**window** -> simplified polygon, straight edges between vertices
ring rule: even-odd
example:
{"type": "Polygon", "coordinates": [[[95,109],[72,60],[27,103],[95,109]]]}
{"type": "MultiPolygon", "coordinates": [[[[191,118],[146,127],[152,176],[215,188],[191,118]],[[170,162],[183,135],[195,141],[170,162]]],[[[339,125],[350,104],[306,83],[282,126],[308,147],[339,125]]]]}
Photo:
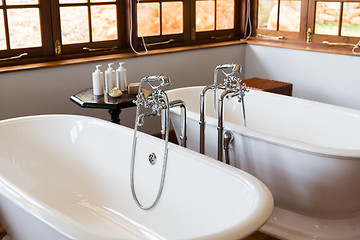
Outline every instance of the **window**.
{"type": "Polygon", "coordinates": [[[309,17],[309,27],[313,33],[312,40],[315,43],[337,43],[341,43],[346,46],[347,43],[356,43],[359,41],[360,33],[360,1],[334,1],[330,2],[320,1],[314,1],[312,0],[309,7],[312,13],[309,17]]]}
{"type": "Polygon", "coordinates": [[[240,16],[242,11],[241,4],[242,0],[51,0],[0,0],[0,66],[13,65],[31,62],[88,56],[111,53],[118,51],[130,51],[130,29],[133,29],[132,42],[137,49],[143,49],[141,38],[144,38],[148,47],[157,48],[227,40],[240,39],[240,16]]]}
{"type": "Polygon", "coordinates": [[[148,47],[161,47],[162,45],[167,46],[166,44],[184,42],[189,40],[188,33],[190,31],[189,24],[189,17],[190,1],[168,0],[163,0],[149,1],[141,0],[133,6],[136,6],[135,16],[137,21],[133,21],[133,28],[137,30],[133,32],[134,43],[138,48],[142,48],[142,42],[139,38],[144,36],[147,46],[148,47]]]}
{"type": "Polygon", "coordinates": [[[47,1],[41,4],[40,4],[39,0],[9,0],[5,1],[0,1],[0,50],[1,58],[9,59],[14,58],[14,59],[19,58],[22,56],[30,55],[35,57],[49,54],[49,49],[44,43],[51,41],[51,31],[48,25],[42,25],[42,22],[48,21],[50,14],[46,12],[46,7],[48,7],[47,1]]]}
{"type": "Polygon", "coordinates": [[[123,46],[125,35],[124,24],[120,24],[125,21],[123,5],[119,4],[123,1],[109,0],[59,0],[54,2],[52,8],[53,28],[53,37],[56,43],[60,43],[62,54],[67,54],[87,52],[94,52],[100,50],[114,50],[123,46]]]}
{"type": "Polygon", "coordinates": [[[260,37],[269,37],[273,39],[283,39],[281,38],[296,40],[300,40],[306,31],[305,21],[301,21],[306,15],[306,10],[307,4],[305,0],[258,0],[257,11],[256,31],[256,35],[260,37]]]}
{"type": "Polygon", "coordinates": [[[256,18],[256,36],[260,38],[267,38],[284,41],[289,40],[296,40],[300,42],[311,42],[317,44],[339,46],[352,47],[359,41],[360,33],[360,0],[332,0],[328,1],[306,0],[257,0],[257,5],[254,11],[256,18]]]}
{"type": "Polygon", "coordinates": [[[137,6],[136,12],[137,20],[137,31],[134,35],[137,45],[141,45],[140,37],[144,37],[148,46],[157,46],[170,43],[174,45],[184,44],[195,41],[199,42],[208,41],[224,40],[240,38],[240,15],[241,9],[240,4],[241,0],[193,0],[189,1],[169,0],[140,0],[137,6]]]}

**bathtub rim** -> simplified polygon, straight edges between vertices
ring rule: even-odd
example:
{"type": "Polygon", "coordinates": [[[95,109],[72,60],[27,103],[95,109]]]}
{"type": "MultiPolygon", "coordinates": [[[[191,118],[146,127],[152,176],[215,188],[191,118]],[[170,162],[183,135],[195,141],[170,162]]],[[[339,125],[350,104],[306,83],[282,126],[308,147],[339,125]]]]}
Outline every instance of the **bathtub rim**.
{"type": "MultiPolygon", "coordinates": [[[[4,197],[28,213],[35,216],[38,220],[54,229],[56,231],[64,235],[74,237],[77,239],[115,239],[113,238],[100,235],[69,217],[63,214],[58,210],[50,206],[37,197],[31,196],[19,187],[11,183],[0,174],[0,195],[4,197]],[[80,235],[78,228],[83,230],[80,235]],[[71,224],[66,224],[71,221],[71,224]]],[[[238,180],[248,182],[248,178],[255,179],[253,187],[258,189],[257,193],[267,197],[266,200],[263,199],[257,204],[256,209],[262,208],[262,210],[256,212],[259,214],[253,214],[246,222],[256,223],[257,229],[264,225],[271,214],[274,205],[274,201],[270,191],[259,179],[242,170],[222,163],[214,159],[191,150],[182,147],[175,144],[169,143],[169,149],[178,153],[193,154],[198,155],[195,161],[200,161],[201,163],[215,168],[220,171],[225,172],[238,180]],[[267,215],[266,219],[260,222],[257,219],[261,215],[267,215]],[[265,204],[267,199],[273,204],[265,204]],[[242,176],[246,176],[245,180],[242,176]]],[[[83,120],[93,120],[99,125],[104,125],[118,131],[133,131],[132,129],[121,125],[116,125],[105,120],[87,116],[67,114],[46,114],[44,115],[37,115],[17,117],[3,120],[0,120],[0,126],[10,124],[14,122],[25,121],[33,119],[53,118],[58,119],[59,117],[67,119],[72,118],[83,120]]],[[[230,233],[235,234],[238,232],[239,224],[235,224],[223,229],[219,233],[193,238],[191,239],[215,239],[230,233]]],[[[155,139],[160,142],[158,138],[138,131],[139,135],[155,139]]],[[[144,225],[138,224],[146,229],[144,225]]],[[[241,233],[245,232],[242,229],[241,233]]],[[[149,230],[151,233],[155,233],[149,230]]]]}
{"type": "MultiPolygon", "coordinates": [[[[360,150],[350,149],[335,148],[318,145],[305,142],[283,137],[269,135],[253,129],[248,128],[228,122],[224,119],[224,131],[229,130],[246,137],[271,144],[272,145],[284,147],[293,150],[295,150],[319,156],[324,156],[335,159],[350,160],[359,160],[360,156],[360,150]]],[[[360,115],[360,111],[358,110],[325,103],[305,99],[289,96],[266,92],[258,90],[250,89],[249,93],[254,92],[258,94],[265,94],[274,97],[278,97],[295,101],[310,103],[324,107],[331,107],[339,111],[360,115]]],[[[168,90],[167,93],[177,92],[182,90],[193,89],[199,89],[199,99],[200,97],[200,91],[205,86],[193,86],[189,87],[185,87],[168,90]]],[[[187,118],[199,122],[199,113],[187,110],[187,118]]],[[[206,117],[206,122],[216,127],[217,127],[217,122],[215,118],[211,117],[206,117]]],[[[177,108],[171,108],[169,111],[179,116],[181,110],[177,108]]],[[[171,102],[171,98],[169,95],[170,100],[171,102]]]]}

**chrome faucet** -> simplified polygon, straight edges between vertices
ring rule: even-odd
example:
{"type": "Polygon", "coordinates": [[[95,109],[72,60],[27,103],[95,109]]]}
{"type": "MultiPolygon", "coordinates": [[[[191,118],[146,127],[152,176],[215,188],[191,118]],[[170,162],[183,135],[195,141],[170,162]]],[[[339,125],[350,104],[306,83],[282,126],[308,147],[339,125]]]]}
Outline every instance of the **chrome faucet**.
{"type": "Polygon", "coordinates": [[[136,101],[134,101],[137,106],[135,121],[134,133],[132,149],[130,176],[130,182],[132,195],[135,202],[138,207],[144,210],[148,210],[152,208],[156,205],[160,198],[163,189],[165,178],[168,154],[168,144],[170,123],[169,114],[169,110],[170,104],[166,93],[160,88],[171,85],[170,79],[167,76],[161,75],[158,76],[151,76],[142,78],[140,84],[136,101]],[[161,116],[163,113],[165,124],[165,130],[163,136],[165,142],[162,169],[162,173],[160,183],[156,197],[153,203],[149,206],[145,206],[140,203],[138,199],[135,191],[134,180],[134,173],[135,159],[137,140],[137,130],[138,126],[142,126],[144,123],[144,118],[148,116],[161,116]],[[142,91],[142,87],[145,82],[149,84],[152,89],[151,96],[146,96],[144,92],[142,91]],[[150,108],[151,110],[150,112],[140,113],[140,108],[143,107],[147,109],[150,108]]]}
{"type": "MultiPolygon", "coordinates": [[[[172,84],[170,80],[167,76],[161,75],[156,76],[151,76],[142,78],[139,87],[137,98],[134,102],[137,106],[135,121],[134,133],[132,149],[130,180],[132,196],[137,206],[144,210],[148,210],[154,207],[160,199],[164,184],[166,172],[168,155],[169,129],[170,129],[170,118],[169,109],[173,107],[181,107],[181,134],[180,138],[182,146],[186,147],[186,104],[180,100],[169,102],[167,94],[161,88],[172,84]],[[149,116],[161,116],[161,129],[162,137],[165,141],[162,169],[160,184],[158,190],[158,192],[154,201],[150,206],[145,206],[140,203],[135,192],[134,179],[134,173],[135,159],[137,140],[137,130],[138,126],[143,126],[144,119],[149,116]],[[142,89],[143,83],[148,83],[152,90],[151,95],[146,95],[142,89]],[[139,114],[142,107],[149,109],[150,107],[151,111],[139,114]]],[[[149,158],[150,163],[155,165],[154,155],[156,159],[156,153],[150,153],[149,158]],[[150,155],[152,160],[150,161],[150,155]]]]}
{"type": "Polygon", "coordinates": [[[232,63],[234,64],[228,64],[220,65],[215,68],[214,75],[214,81],[213,85],[208,86],[204,87],[200,95],[200,122],[199,120],[200,128],[200,153],[205,153],[205,111],[206,113],[205,104],[205,99],[206,93],[210,90],[214,90],[214,116],[218,121],[218,160],[222,161],[223,130],[223,101],[225,97],[237,97],[238,101],[242,103],[244,126],[246,126],[246,121],[244,101],[244,96],[246,91],[248,91],[245,84],[241,85],[241,80],[235,76],[235,73],[241,73],[242,67],[238,64],[232,63]],[[217,79],[218,71],[221,70],[225,76],[223,83],[218,84],[217,79]],[[218,99],[216,90],[224,90],[220,95],[218,99]]]}

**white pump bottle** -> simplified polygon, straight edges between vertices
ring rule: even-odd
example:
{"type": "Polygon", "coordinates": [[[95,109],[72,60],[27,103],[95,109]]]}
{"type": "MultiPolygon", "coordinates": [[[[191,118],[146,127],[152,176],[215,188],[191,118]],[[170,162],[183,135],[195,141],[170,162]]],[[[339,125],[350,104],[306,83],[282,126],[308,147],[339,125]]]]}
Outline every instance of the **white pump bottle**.
{"type": "Polygon", "coordinates": [[[94,95],[103,95],[104,93],[104,77],[103,72],[100,71],[99,67],[103,66],[101,65],[96,65],[96,69],[92,74],[93,87],[93,91],[94,95]]]}
{"type": "Polygon", "coordinates": [[[118,69],[116,71],[116,76],[117,88],[121,90],[122,91],[127,91],[127,81],[126,70],[123,66],[124,62],[120,62],[119,65],[118,69]]]}
{"type": "Polygon", "coordinates": [[[108,93],[116,86],[115,81],[115,71],[111,66],[114,64],[109,62],[107,70],[105,72],[105,85],[106,93],[108,93]]]}

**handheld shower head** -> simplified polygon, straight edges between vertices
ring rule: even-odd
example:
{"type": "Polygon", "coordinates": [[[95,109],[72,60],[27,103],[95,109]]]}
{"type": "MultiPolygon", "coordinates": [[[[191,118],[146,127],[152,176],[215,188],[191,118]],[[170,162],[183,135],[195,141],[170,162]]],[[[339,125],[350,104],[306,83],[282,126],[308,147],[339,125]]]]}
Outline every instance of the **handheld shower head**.
{"type": "Polygon", "coordinates": [[[241,65],[234,63],[230,64],[226,64],[220,65],[216,67],[216,70],[223,70],[221,71],[227,70],[231,70],[232,72],[231,71],[232,75],[234,73],[240,73],[242,72],[242,68],[241,65]]]}
{"type": "Polygon", "coordinates": [[[170,78],[161,74],[157,76],[151,76],[145,77],[141,80],[141,84],[142,82],[146,82],[153,88],[151,89],[156,89],[160,87],[161,86],[167,86],[171,85],[171,83],[170,78]],[[156,82],[160,82],[160,84],[156,86],[156,85],[153,84],[156,82]]]}

